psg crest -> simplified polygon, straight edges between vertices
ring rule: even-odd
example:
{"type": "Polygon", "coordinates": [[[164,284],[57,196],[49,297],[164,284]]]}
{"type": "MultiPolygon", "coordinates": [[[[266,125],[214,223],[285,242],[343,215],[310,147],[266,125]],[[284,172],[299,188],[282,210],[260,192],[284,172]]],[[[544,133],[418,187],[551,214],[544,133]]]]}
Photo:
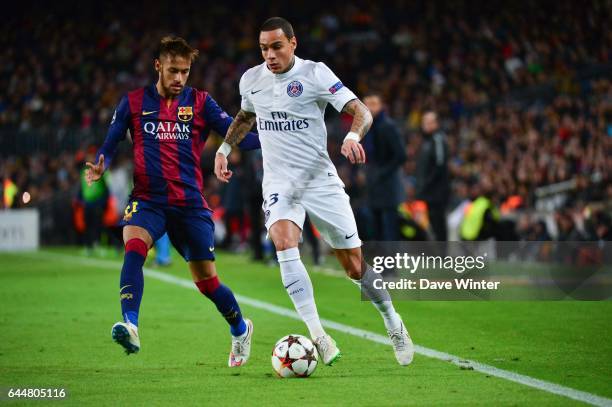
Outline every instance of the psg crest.
{"type": "Polygon", "coordinates": [[[287,94],[291,97],[297,97],[301,95],[303,91],[303,85],[298,81],[292,81],[287,87],[287,94]]]}
{"type": "Polygon", "coordinates": [[[191,120],[193,116],[193,110],[192,106],[182,106],[184,107],[179,107],[178,112],[178,116],[179,120],[186,122],[191,120]]]}

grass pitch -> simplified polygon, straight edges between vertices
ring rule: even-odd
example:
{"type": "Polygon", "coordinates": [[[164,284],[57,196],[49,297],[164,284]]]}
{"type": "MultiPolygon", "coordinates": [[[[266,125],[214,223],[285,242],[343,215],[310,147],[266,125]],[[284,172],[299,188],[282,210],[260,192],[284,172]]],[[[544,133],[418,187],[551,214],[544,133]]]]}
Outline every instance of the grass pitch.
{"type": "MultiPolygon", "coordinates": [[[[320,366],[310,379],[276,379],[269,362],[273,343],[288,333],[308,334],[302,322],[244,304],[241,309],[255,324],[251,359],[247,365],[236,370],[226,367],[230,341],[227,325],[207,299],[196,291],[145,276],[145,288],[140,317],[141,352],[128,357],[110,338],[110,328],[120,317],[118,282],[121,257],[101,260],[79,258],[78,250],[65,248],[49,252],[0,254],[0,389],[57,387],[67,389],[68,399],[57,402],[63,405],[213,405],[473,405],[477,404],[528,405],[577,405],[577,401],[417,354],[412,365],[403,368],[396,364],[390,347],[330,329],[344,356],[334,367],[320,366]]],[[[446,302],[412,301],[396,303],[414,340],[418,345],[612,399],[612,302],[446,302]]],[[[361,301],[357,287],[344,279],[320,273],[311,273],[321,317],[384,335],[384,326],[371,304],[361,301]]],[[[244,256],[218,253],[217,265],[221,279],[240,295],[291,309],[291,303],[282,286],[278,268],[252,263],[244,256]]],[[[176,277],[189,279],[186,263],[175,257],[173,266],[160,271],[176,277]]],[[[40,401],[21,399],[18,403],[40,404],[40,401]]],[[[0,403],[8,401],[3,394],[0,403]]]]}

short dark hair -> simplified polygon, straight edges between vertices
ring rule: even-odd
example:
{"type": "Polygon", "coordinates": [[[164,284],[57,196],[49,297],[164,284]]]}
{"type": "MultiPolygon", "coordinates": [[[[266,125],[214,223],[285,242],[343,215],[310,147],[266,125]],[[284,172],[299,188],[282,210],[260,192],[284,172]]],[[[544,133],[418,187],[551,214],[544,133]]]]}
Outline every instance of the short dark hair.
{"type": "Polygon", "coordinates": [[[264,22],[261,27],[260,31],[272,31],[280,28],[286,36],[289,39],[293,38],[295,34],[292,25],[285,19],[281,17],[271,17],[264,22]]]}
{"type": "Polygon", "coordinates": [[[192,62],[196,59],[199,54],[199,51],[188,44],[187,41],[180,37],[172,35],[167,35],[162,38],[160,42],[158,56],[160,58],[164,55],[168,55],[172,57],[180,56],[185,58],[192,62]]]}

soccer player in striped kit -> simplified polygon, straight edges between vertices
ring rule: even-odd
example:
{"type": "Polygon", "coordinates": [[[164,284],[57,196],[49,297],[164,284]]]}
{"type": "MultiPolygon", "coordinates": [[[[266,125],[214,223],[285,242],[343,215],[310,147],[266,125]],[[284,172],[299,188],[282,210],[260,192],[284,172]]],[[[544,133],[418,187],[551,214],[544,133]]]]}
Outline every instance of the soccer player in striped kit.
{"type": "MultiPolygon", "coordinates": [[[[106,139],[98,154],[97,163],[88,163],[87,180],[91,183],[99,179],[110,163],[120,141],[124,140],[129,129],[133,143],[134,167],[134,187],[121,224],[126,251],[120,281],[120,296],[123,320],[112,327],[112,339],[122,346],[127,354],[139,352],[138,318],[143,289],[143,266],[149,247],[167,231],[173,245],[188,263],[193,280],[200,291],[213,302],[230,326],[232,346],[228,362],[229,367],[240,366],[248,361],[253,327],[251,321],[243,318],[240,308],[231,290],[219,281],[214,262],[214,226],[207,203],[202,194],[203,184],[200,156],[210,130],[225,134],[233,119],[224,112],[207,92],[186,86],[191,64],[198,54],[183,38],[169,36],[162,39],[154,67],[160,76],[156,84],[134,90],[122,97],[112,119],[106,139]]],[[[239,147],[246,149],[255,149],[260,147],[257,135],[251,132],[239,147]]]]}

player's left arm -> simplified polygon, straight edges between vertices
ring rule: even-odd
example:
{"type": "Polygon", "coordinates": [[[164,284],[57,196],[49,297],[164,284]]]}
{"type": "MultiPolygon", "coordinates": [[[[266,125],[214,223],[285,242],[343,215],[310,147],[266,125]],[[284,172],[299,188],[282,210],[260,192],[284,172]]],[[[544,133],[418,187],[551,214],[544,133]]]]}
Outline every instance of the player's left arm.
{"type": "Polygon", "coordinates": [[[345,138],[340,152],[353,164],[365,163],[365,152],[360,142],[371,127],[373,120],[371,113],[369,110],[359,99],[355,98],[346,103],[342,109],[342,112],[353,116],[353,119],[350,131],[345,138]]]}
{"type": "Polygon", "coordinates": [[[313,79],[318,88],[317,99],[318,100],[331,104],[337,111],[346,113],[353,116],[353,120],[350,132],[346,135],[340,152],[353,164],[364,163],[366,159],[364,150],[359,142],[365,135],[369,129],[373,121],[372,115],[369,110],[357,97],[352,91],[345,87],[338,77],[324,63],[320,62],[315,65],[313,79]]]}

